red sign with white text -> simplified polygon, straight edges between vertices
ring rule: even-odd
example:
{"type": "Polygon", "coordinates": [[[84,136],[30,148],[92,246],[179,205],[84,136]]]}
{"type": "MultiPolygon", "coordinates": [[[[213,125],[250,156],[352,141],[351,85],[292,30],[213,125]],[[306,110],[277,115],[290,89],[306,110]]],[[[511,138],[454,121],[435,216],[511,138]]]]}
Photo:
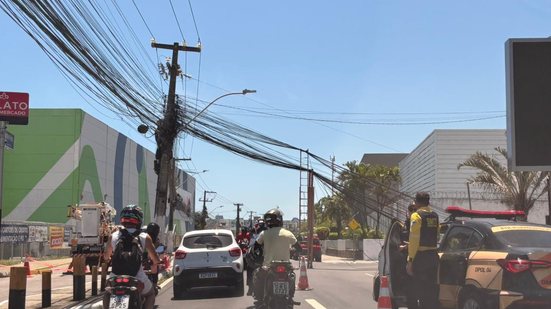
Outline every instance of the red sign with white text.
{"type": "Polygon", "coordinates": [[[29,93],[7,92],[0,92],[0,121],[6,121],[10,124],[17,124],[24,125],[28,124],[29,108],[29,93]]]}

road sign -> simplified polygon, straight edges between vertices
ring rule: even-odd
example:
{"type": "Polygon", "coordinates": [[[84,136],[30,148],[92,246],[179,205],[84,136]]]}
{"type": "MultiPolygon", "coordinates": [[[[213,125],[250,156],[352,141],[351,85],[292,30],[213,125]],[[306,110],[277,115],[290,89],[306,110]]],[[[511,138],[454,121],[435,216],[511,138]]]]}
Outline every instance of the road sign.
{"type": "Polygon", "coordinates": [[[10,124],[15,124],[24,125],[28,124],[29,108],[29,93],[5,92],[0,92],[0,121],[6,121],[10,124]]]}
{"type": "Polygon", "coordinates": [[[14,135],[7,131],[6,130],[5,141],[5,147],[9,149],[14,149],[14,135]]]}
{"type": "Polygon", "coordinates": [[[353,218],[348,224],[349,228],[352,228],[350,229],[355,230],[359,228],[360,226],[358,222],[353,218]]]}

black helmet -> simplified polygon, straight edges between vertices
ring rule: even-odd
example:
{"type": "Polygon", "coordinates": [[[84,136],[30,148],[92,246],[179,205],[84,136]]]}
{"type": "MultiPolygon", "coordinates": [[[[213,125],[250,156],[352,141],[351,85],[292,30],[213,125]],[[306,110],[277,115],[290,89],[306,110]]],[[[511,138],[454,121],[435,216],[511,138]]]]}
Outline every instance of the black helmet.
{"type": "Polygon", "coordinates": [[[158,224],[154,222],[152,222],[147,225],[146,232],[152,239],[154,243],[157,239],[158,235],[160,231],[160,228],[158,224]]]}
{"type": "Polygon", "coordinates": [[[124,207],[121,212],[120,217],[120,224],[126,227],[127,226],[133,226],[139,229],[142,225],[143,219],[143,212],[139,206],[131,204],[124,207]]]}
{"type": "Polygon", "coordinates": [[[269,228],[283,226],[283,215],[281,211],[277,208],[273,208],[275,209],[271,209],[264,214],[264,220],[269,228]]]}

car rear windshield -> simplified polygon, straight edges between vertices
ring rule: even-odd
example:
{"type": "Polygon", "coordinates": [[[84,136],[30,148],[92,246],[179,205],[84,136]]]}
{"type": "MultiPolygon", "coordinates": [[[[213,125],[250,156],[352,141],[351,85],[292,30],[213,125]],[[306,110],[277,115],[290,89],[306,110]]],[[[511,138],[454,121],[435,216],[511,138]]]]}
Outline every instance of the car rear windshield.
{"type": "Polygon", "coordinates": [[[509,230],[505,227],[501,227],[496,230],[493,228],[495,236],[507,245],[511,247],[522,247],[543,248],[547,248],[551,247],[551,228],[523,228],[513,227],[509,230]]]}
{"type": "Polygon", "coordinates": [[[228,246],[232,244],[233,240],[232,236],[223,234],[202,234],[200,235],[194,235],[186,236],[183,240],[183,245],[187,248],[193,249],[198,248],[215,248],[224,247],[228,246]]]}

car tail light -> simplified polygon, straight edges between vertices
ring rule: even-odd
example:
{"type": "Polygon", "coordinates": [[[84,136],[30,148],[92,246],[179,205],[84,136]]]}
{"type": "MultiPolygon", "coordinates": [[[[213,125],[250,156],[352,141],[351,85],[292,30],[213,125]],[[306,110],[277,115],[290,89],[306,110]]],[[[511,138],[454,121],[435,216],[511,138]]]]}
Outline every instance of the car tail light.
{"type": "Polygon", "coordinates": [[[229,252],[230,256],[235,257],[237,257],[241,255],[242,253],[241,249],[238,247],[234,248],[233,248],[229,250],[229,252]]]}
{"type": "Polygon", "coordinates": [[[181,250],[177,250],[175,253],[175,259],[185,259],[185,258],[187,254],[185,251],[181,250]]]}
{"type": "Polygon", "coordinates": [[[517,258],[519,259],[509,259],[511,260],[504,259],[500,259],[496,262],[504,269],[512,273],[519,273],[528,270],[532,268],[546,268],[551,267],[551,262],[547,261],[538,261],[540,260],[533,261],[517,258]]]}
{"type": "Polygon", "coordinates": [[[280,266],[277,266],[275,270],[277,274],[278,273],[285,273],[286,271],[286,267],[282,265],[278,265],[280,266]]]}

